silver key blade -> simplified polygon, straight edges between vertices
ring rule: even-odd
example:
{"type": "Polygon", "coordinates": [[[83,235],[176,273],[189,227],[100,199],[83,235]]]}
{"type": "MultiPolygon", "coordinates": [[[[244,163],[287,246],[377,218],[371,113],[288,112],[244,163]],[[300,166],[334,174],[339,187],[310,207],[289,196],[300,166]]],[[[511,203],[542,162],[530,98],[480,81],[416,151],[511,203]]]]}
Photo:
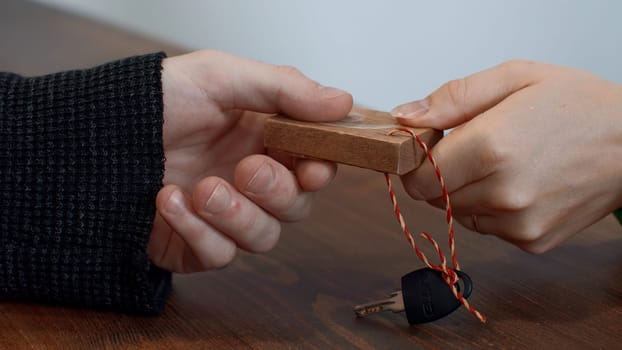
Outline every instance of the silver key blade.
{"type": "Polygon", "coordinates": [[[355,306],[354,310],[358,318],[359,317],[364,317],[373,314],[382,312],[387,311],[399,312],[404,311],[404,304],[402,292],[401,290],[390,294],[389,298],[355,306]]]}

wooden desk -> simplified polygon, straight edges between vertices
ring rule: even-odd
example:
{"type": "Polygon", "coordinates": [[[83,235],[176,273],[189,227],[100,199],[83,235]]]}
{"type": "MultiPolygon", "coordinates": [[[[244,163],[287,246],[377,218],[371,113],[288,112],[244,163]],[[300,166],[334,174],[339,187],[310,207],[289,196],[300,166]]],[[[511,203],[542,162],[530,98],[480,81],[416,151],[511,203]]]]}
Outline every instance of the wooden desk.
{"type": "MultiPolygon", "coordinates": [[[[392,215],[383,179],[379,173],[342,167],[336,181],[326,190],[318,194],[312,217],[303,223],[287,225],[277,248],[265,255],[242,254],[227,269],[175,278],[174,290],[164,315],[148,318],[105,312],[20,303],[0,303],[0,349],[42,349],[143,348],[147,349],[246,348],[278,349],[283,348],[441,349],[452,348],[619,348],[622,335],[622,228],[609,216],[552,252],[539,256],[529,255],[493,237],[481,236],[459,228],[457,236],[457,249],[463,267],[475,281],[471,302],[489,317],[489,323],[481,324],[463,309],[436,323],[409,328],[403,315],[389,313],[365,319],[356,319],[351,311],[354,304],[381,297],[398,286],[400,275],[422,266],[408,247],[392,215]]],[[[83,19],[18,0],[4,0],[0,8],[0,69],[33,74],[92,65],[119,57],[164,49],[170,54],[179,53],[179,49],[83,19]]],[[[399,195],[412,230],[428,230],[445,242],[445,229],[442,213],[399,195]]]]}

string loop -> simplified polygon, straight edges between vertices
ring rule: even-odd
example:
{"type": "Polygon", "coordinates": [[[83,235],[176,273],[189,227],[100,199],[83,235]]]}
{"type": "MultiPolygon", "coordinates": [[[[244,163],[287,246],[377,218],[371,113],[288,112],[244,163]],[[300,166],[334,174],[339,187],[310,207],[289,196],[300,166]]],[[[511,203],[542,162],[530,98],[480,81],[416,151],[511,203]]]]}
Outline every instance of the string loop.
{"type": "MultiPolygon", "coordinates": [[[[393,135],[399,132],[405,132],[411,135],[421,147],[434,168],[435,174],[440,184],[442,192],[442,199],[445,205],[446,219],[448,227],[449,246],[452,262],[452,268],[447,266],[447,260],[442,250],[436,241],[426,232],[422,232],[421,236],[430,242],[439,254],[439,264],[434,264],[430,262],[424,253],[420,250],[408,228],[399,208],[389,173],[384,173],[387,184],[390,197],[396,217],[409,243],[420,260],[428,267],[434,270],[441,272],[444,280],[451,289],[453,294],[465,308],[482,322],[486,322],[486,316],[482,314],[470,305],[467,299],[463,297],[456,286],[459,278],[456,272],[460,270],[460,266],[457,259],[455,245],[453,220],[453,216],[448,191],[446,187],[445,182],[440,170],[427,145],[420,137],[411,130],[407,128],[400,127],[394,129],[387,134],[393,135]]],[[[415,149],[418,146],[414,144],[415,149]]]]}

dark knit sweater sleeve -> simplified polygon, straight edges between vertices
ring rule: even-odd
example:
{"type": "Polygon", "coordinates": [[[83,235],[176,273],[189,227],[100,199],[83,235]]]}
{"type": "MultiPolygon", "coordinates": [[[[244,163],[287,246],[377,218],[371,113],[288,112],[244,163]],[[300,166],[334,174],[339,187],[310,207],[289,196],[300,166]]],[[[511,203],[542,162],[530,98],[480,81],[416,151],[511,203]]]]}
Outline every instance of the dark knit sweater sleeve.
{"type": "Polygon", "coordinates": [[[155,198],[163,176],[161,62],[165,54],[159,53],[129,58],[92,68],[29,78],[7,73],[0,73],[0,300],[24,300],[117,310],[134,313],[156,314],[162,311],[171,283],[171,275],[151,264],[145,251],[155,214],[155,198]]]}

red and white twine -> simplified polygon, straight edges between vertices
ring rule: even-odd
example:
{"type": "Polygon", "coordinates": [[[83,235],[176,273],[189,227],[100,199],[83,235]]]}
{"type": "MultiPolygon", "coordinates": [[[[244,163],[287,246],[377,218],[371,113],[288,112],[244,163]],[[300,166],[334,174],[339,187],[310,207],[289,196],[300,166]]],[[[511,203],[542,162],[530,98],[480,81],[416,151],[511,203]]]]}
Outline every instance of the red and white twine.
{"type": "Polygon", "coordinates": [[[428,147],[422,139],[410,129],[406,128],[397,128],[388,133],[388,135],[393,135],[398,132],[405,132],[411,135],[423,149],[427,157],[433,166],[437,178],[440,183],[442,192],[442,199],[445,205],[446,219],[448,225],[449,243],[453,268],[447,267],[447,260],[440,247],[434,239],[426,232],[422,232],[421,236],[431,242],[439,254],[440,264],[434,264],[429,261],[425,255],[419,248],[409,230],[399,208],[395,194],[389,174],[385,173],[386,180],[390,197],[396,217],[409,243],[420,260],[428,267],[434,270],[441,272],[444,280],[448,285],[459,302],[472,314],[482,322],[486,322],[486,316],[482,314],[470,305],[467,299],[463,297],[456,287],[459,278],[455,271],[459,271],[460,267],[456,255],[452,211],[449,196],[444,179],[439,168],[428,147]]]}

